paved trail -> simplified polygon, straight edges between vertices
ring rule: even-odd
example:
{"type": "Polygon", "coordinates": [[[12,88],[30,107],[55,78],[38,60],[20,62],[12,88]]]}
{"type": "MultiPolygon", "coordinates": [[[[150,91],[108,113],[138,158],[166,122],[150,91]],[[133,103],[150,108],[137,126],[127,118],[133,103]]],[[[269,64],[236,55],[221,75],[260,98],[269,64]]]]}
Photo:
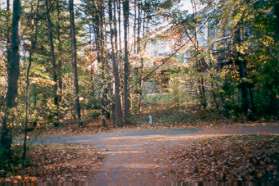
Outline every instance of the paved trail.
{"type": "Polygon", "coordinates": [[[168,151],[178,145],[190,144],[191,141],[200,138],[214,136],[219,136],[239,134],[279,134],[279,125],[277,124],[270,126],[237,126],[218,128],[179,128],[157,129],[121,129],[108,133],[101,133],[89,136],[53,137],[37,140],[36,143],[48,144],[53,143],[65,144],[69,143],[88,144],[94,144],[101,152],[105,154],[105,158],[101,169],[97,171],[95,175],[88,179],[89,185],[99,185],[103,186],[110,185],[131,185],[135,186],[140,185],[170,185],[175,182],[174,175],[169,174],[170,164],[166,155],[168,151]]]}

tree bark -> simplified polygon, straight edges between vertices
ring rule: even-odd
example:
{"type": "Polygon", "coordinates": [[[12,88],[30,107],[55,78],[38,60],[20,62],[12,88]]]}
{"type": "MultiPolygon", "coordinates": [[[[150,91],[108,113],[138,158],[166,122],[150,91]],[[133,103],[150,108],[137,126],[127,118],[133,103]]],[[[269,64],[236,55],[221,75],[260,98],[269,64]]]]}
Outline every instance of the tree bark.
{"type": "Polygon", "coordinates": [[[276,19],[276,26],[277,24],[276,29],[276,38],[278,42],[279,38],[279,3],[277,0],[277,2],[274,6],[274,8],[275,14],[277,18],[276,19]]]}
{"type": "MultiPolygon", "coordinates": [[[[7,31],[6,35],[7,39],[6,44],[7,42],[7,50],[10,44],[10,0],[7,0],[6,3],[7,20],[6,27],[7,25],[7,31]]],[[[8,51],[7,54],[8,56],[8,51]]]]}
{"type": "Polygon", "coordinates": [[[16,103],[16,99],[18,90],[18,82],[20,70],[19,65],[20,58],[19,47],[19,25],[21,13],[21,1],[19,0],[14,0],[13,3],[13,12],[11,32],[10,44],[8,47],[7,66],[8,82],[8,86],[6,95],[5,110],[2,122],[2,126],[0,143],[0,147],[6,150],[8,156],[8,158],[10,154],[10,150],[12,142],[12,138],[11,129],[8,127],[9,117],[11,110],[15,107],[16,103]]]}
{"type": "MultiPolygon", "coordinates": [[[[116,59],[115,51],[115,47],[116,43],[114,43],[114,40],[113,40],[116,35],[115,31],[114,33],[114,28],[116,31],[117,27],[113,28],[112,23],[113,19],[112,10],[112,0],[109,0],[109,15],[110,33],[110,38],[112,53],[111,51],[113,69],[114,83],[114,108],[115,124],[118,126],[122,126],[122,112],[120,94],[120,80],[118,67],[118,63],[116,59]]],[[[115,23],[114,25],[116,25],[115,23]]]]}
{"type": "MultiPolygon", "coordinates": [[[[200,54],[200,48],[198,40],[197,32],[197,28],[198,24],[196,20],[197,12],[197,7],[196,2],[195,0],[191,0],[192,7],[195,26],[194,31],[194,41],[191,40],[193,39],[189,39],[193,42],[196,54],[195,55],[197,65],[197,69],[198,73],[200,73],[204,72],[205,70],[205,60],[204,58],[200,59],[197,56],[197,54],[200,54]]],[[[200,101],[200,105],[201,105],[203,109],[206,109],[207,105],[206,90],[205,86],[205,82],[204,77],[203,78],[202,73],[198,78],[198,85],[200,101]]],[[[188,34],[187,32],[187,36],[190,38],[188,34]]]]}
{"type": "Polygon", "coordinates": [[[118,22],[118,36],[119,34],[118,38],[118,42],[119,46],[118,45],[119,52],[118,50],[119,56],[119,58],[121,58],[122,42],[121,22],[121,16],[122,18],[121,13],[122,13],[121,10],[121,0],[117,0],[117,6],[118,22]]]}
{"type": "MultiPolygon", "coordinates": [[[[249,95],[249,88],[247,85],[247,81],[246,83],[245,79],[247,76],[247,64],[245,60],[244,59],[240,59],[241,57],[241,55],[238,51],[237,53],[236,59],[236,63],[238,66],[238,71],[240,79],[240,84],[241,102],[241,106],[243,113],[247,116],[249,116],[251,114],[252,110],[252,103],[251,98],[249,95]]],[[[239,25],[236,32],[235,38],[237,43],[240,44],[242,43],[242,29],[240,25],[239,25]]]]}
{"type": "Polygon", "coordinates": [[[57,68],[55,50],[54,46],[53,31],[53,27],[50,15],[50,4],[49,0],[45,0],[46,12],[47,25],[48,39],[49,44],[50,48],[51,57],[52,69],[52,78],[54,82],[54,87],[53,85],[54,91],[54,103],[56,107],[56,109],[54,113],[55,117],[53,123],[54,121],[54,126],[58,126],[59,124],[59,104],[58,85],[58,81],[57,68]]]}
{"type": "Polygon", "coordinates": [[[137,18],[138,16],[137,11],[139,11],[138,6],[137,0],[134,0],[134,18],[133,33],[133,39],[134,43],[133,46],[134,52],[136,55],[137,51],[137,18]]]}
{"type": "Polygon", "coordinates": [[[129,0],[124,0],[123,3],[124,25],[123,23],[124,29],[124,43],[125,47],[124,65],[124,120],[125,124],[128,120],[129,112],[129,73],[129,60],[128,41],[128,36],[129,18],[129,0]]]}
{"type": "Polygon", "coordinates": [[[108,114],[108,110],[106,109],[107,101],[108,88],[107,87],[106,72],[105,74],[107,63],[106,65],[105,52],[105,48],[104,40],[105,42],[104,29],[104,1],[102,0],[100,1],[93,1],[92,8],[93,9],[92,14],[92,20],[94,27],[95,37],[97,56],[97,60],[100,65],[101,63],[101,78],[103,82],[102,81],[101,100],[101,122],[103,127],[107,127],[106,121],[106,117],[108,114]]]}
{"type": "Polygon", "coordinates": [[[69,4],[70,20],[70,24],[71,42],[71,49],[72,61],[71,59],[73,74],[73,86],[74,84],[73,90],[75,106],[74,105],[76,115],[78,122],[78,123],[81,127],[83,124],[82,120],[81,119],[81,110],[79,98],[79,87],[78,80],[77,61],[77,48],[76,33],[75,22],[74,5],[73,0],[69,0],[69,4]]]}
{"type": "Polygon", "coordinates": [[[141,107],[142,89],[142,85],[143,67],[143,60],[144,60],[141,54],[141,49],[142,51],[141,44],[142,46],[141,39],[141,31],[143,35],[144,30],[140,29],[143,27],[144,27],[144,22],[142,16],[142,6],[143,6],[141,1],[139,1],[137,6],[138,6],[137,26],[137,54],[140,55],[141,55],[140,62],[139,74],[138,97],[138,111],[141,112],[141,107]]]}
{"type": "Polygon", "coordinates": [[[23,149],[22,158],[23,162],[23,167],[25,167],[26,163],[27,144],[27,136],[29,119],[30,101],[30,72],[33,60],[33,53],[36,48],[37,44],[38,28],[38,12],[39,0],[37,2],[35,16],[36,17],[32,18],[34,21],[34,27],[32,28],[32,32],[31,47],[29,51],[29,56],[26,73],[25,88],[25,110],[24,129],[24,134],[23,149]]]}
{"type": "MultiPolygon", "coordinates": [[[[57,57],[57,67],[58,89],[59,103],[63,102],[62,101],[63,90],[62,69],[62,57],[61,55],[57,57]]],[[[60,22],[61,16],[60,14],[61,10],[60,0],[56,0],[57,18],[58,19],[57,24],[57,31],[58,49],[58,53],[61,54],[63,53],[62,47],[61,34],[61,27],[60,22]]]]}

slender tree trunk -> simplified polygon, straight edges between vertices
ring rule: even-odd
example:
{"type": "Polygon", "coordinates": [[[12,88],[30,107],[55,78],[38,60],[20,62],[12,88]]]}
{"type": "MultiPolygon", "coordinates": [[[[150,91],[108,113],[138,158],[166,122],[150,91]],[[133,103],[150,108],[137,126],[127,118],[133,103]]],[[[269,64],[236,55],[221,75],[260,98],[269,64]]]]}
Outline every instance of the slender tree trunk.
{"type": "Polygon", "coordinates": [[[123,70],[123,49],[122,45],[123,39],[122,40],[123,35],[122,22],[123,15],[122,0],[116,0],[117,2],[117,7],[118,25],[118,58],[119,67],[120,83],[120,92],[121,98],[120,96],[121,105],[123,105],[123,73],[124,75],[123,70]]]}
{"type": "MultiPolygon", "coordinates": [[[[57,57],[57,67],[58,85],[58,89],[59,103],[63,102],[62,101],[63,90],[62,69],[62,55],[61,55],[57,57]]],[[[60,16],[61,9],[60,0],[56,0],[57,18],[58,19],[57,24],[57,31],[58,49],[58,53],[61,54],[63,53],[62,47],[61,34],[61,28],[60,24],[61,14],[60,16]]]]}
{"type": "Polygon", "coordinates": [[[81,109],[79,99],[79,87],[78,80],[77,61],[77,50],[76,33],[75,22],[74,5],[73,0],[69,0],[69,5],[70,19],[70,23],[71,41],[71,47],[72,61],[73,79],[73,86],[74,84],[73,91],[75,104],[74,108],[75,107],[76,116],[78,120],[78,124],[82,127],[83,123],[81,119],[81,109]]]}
{"type": "Polygon", "coordinates": [[[129,60],[128,41],[128,37],[129,19],[129,0],[124,0],[123,3],[124,25],[123,23],[124,29],[124,43],[125,47],[124,68],[124,122],[126,123],[128,119],[129,113],[129,74],[129,60]]]}
{"type": "Polygon", "coordinates": [[[39,0],[37,2],[35,16],[33,19],[34,19],[34,30],[32,30],[33,36],[31,40],[31,47],[29,51],[29,56],[27,68],[26,72],[25,89],[25,111],[24,128],[24,132],[23,151],[22,157],[23,163],[23,167],[25,167],[26,163],[27,144],[27,137],[29,118],[30,100],[30,72],[33,60],[33,53],[36,48],[37,43],[38,27],[38,12],[39,0]]]}
{"type": "MultiPolygon", "coordinates": [[[[142,105],[143,89],[143,83],[144,67],[144,59],[142,55],[142,50],[146,48],[147,42],[141,43],[140,39],[139,41],[140,42],[139,51],[141,56],[140,63],[141,63],[140,70],[139,88],[139,101],[138,105],[139,111],[140,113],[142,110],[142,105]],[[143,47],[140,46],[143,45],[143,47]]],[[[146,20],[146,10],[143,11],[142,26],[142,38],[146,37],[145,36],[145,31],[146,31],[145,27],[148,27],[148,22],[146,20]]],[[[146,0],[144,0],[144,5],[141,6],[144,6],[146,5],[146,0]]],[[[138,33],[140,34],[140,30],[138,33]]],[[[140,15],[139,17],[141,17],[140,15]]]]}
{"type": "Polygon", "coordinates": [[[142,100],[143,92],[142,87],[143,89],[142,85],[143,83],[142,84],[143,79],[142,81],[143,76],[144,66],[144,60],[141,56],[140,63],[141,63],[140,70],[139,74],[140,72],[139,83],[139,94],[138,107],[140,114],[142,110],[142,100]]]}
{"type": "Polygon", "coordinates": [[[142,18],[142,14],[141,16],[142,12],[141,7],[142,6],[140,1],[139,0],[137,7],[138,7],[138,11],[137,14],[138,12],[137,21],[137,40],[136,38],[137,42],[136,40],[137,46],[137,54],[139,54],[141,49],[141,40],[140,42],[141,38],[141,30],[142,18]]]}
{"type": "Polygon", "coordinates": [[[205,108],[206,110],[207,105],[207,101],[206,96],[205,85],[204,78],[201,74],[201,77],[199,77],[199,92],[200,94],[201,104],[204,110],[205,108]]]}
{"type": "MultiPolygon", "coordinates": [[[[141,38],[142,18],[142,3],[140,0],[137,5],[138,9],[137,16],[137,37],[136,41],[137,45],[137,49],[136,50],[138,55],[141,55],[141,38]]],[[[138,104],[137,102],[138,108],[139,113],[141,110],[141,106],[142,88],[142,81],[143,67],[143,60],[142,55],[140,58],[140,65],[141,63],[139,70],[138,94],[138,104]]]]}
{"type": "MultiPolygon", "coordinates": [[[[242,110],[245,115],[248,116],[252,111],[251,100],[249,94],[249,89],[246,82],[244,81],[243,81],[247,76],[247,66],[246,61],[238,58],[238,57],[242,55],[240,53],[236,54],[238,55],[236,62],[236,65],[237,63],[239,69],[238,70],[239,76],[241,81],[240,84],[241,103],[242,110]]],[[[240,26],[239,27],[236,32],[236,42],[240,44],[242,41],[242,30],[240,26]]]]}
{"type": "MultiPolygon", "coordinates": [[[[113,52],[118,63],[118,45],[117,41],[118,41],[117,21],[117,10],[116,0],[113,0],[113,2],[111,2],[112,14],[112,20],[109,20],[113,22],[114,23],[108,23],[113,25],[113,28],[111,28],[112,26],[110,25],[110,33],[112,29],[113,33],[114,45],[114,52],[113,52]]],[[[115,79],[113,83],[112,81],[114,87],[112,87],[112,94],[113,98],[112,105],[112,120],[114,125],[117,125],[116,118],[116,111],[114,98],[115,94],[115,79]]],[[[110,2],[107,3],[110,5],[110,2]]],[[[121,99],[120,97],[120,101],[121,103],[121,99]]],[[[110,8],[109,11],[110,13],[110,8]]],[[[112,53],[110,54],[113,55],[112,53]]],[[[112,56],[111,57],[112,60],[112,56]]]]}
{"type": "Polygon", "coordinates": [[[117,0],[117,10],[118,14],[117,12],[118,16],[118,34],[119,34],[118,38],[119,42],[118,40],[119,48],[118,46],[119,50],[119,58],[121,58],[122,42],[122,36],[121,32],[122,34],[121,29],[122,31],[121,26],[121,19],[122,21],[121,16],[122,18],[121,13],[122,13],[121,8],[121,0],[117,0]]]}
{"type": "Polygon", "coordinates": [[[14,0],[13,3],[13,12],[11,32],[11,38],[10,40],[11,42],[8,48],[7,64],[8,84],[7,92],[6,97],[5,110],[2,122],[2,126],[0,143],[0,147],[6,150],[8,157],[10,157],[10,150],[12,142],[12,137],[11,130],[8,126],[9,117],[11,110],[15,107],[16,103],[16,99],[18,90],[18,80],[20,71],[19,66],[20,57],[19,50],[19,26],[21,11],[21,1],[19,0],[14,0]]]}
{"type": "MultiPolygon", "coordinates": [[[[248,115],[249,109],[251,112],[251,105],[249,97],[249,91],[247,86],[245,82],[241,82],[240,84],[241,100],[242,109],[245,115],[248,115]]],[[[241,80],[243,80],[247,75],[247,71],[246,62],[244,60],[240,60],[237,62],[239,66],[239,75],[241,80]]]]}
{"type": "Polygon", "coordinates": [[[113,19],[114,35],[114,42],[116,57],[117,59],[118,53],[118,48],[119,50],[118,45],[118,35],[117,20],[117,0],[113,0],[113,19]]]}
{"type": "Polygon", "coordinates": [[[135,55],[137,52],[137,15],[138,17],[137,12],[138,7],[137,4],[138,6],[137,0],[134,0],[134,18],[133,33],[133,39],[134,43],[133,47],[135,55]]]}
{"type": "Polygon", "coordinates": [[[216,85],[216,83],[214,83],[214,76],[211,72],[210,76],[211,82],[210,84],[211,86],[212,91],[211,89],[211,93],[213,100],[213,102],[217,111],[220,111],[220,107],[218,102],[216,93],[214,89],[215,89],[216,85]]]}
{"type": "MultiPolygon", "coordinates": [[[[5,21],[7,21],[6,25],[7,27],[7,31],[6,35],[7,39],[7,49],[9,48],[10,42],[10,0],[7,0],[6,3],[7,20],[5,21]]],[[[8,56],[8,52],[7,50],[7,54],[8,56]]]]}
{"type": "MultiPolygon", "coordinates": [[[[147,16],[146,9],[144,9],[143,12],[142,27],[142,37],[144,37],[145,33],[146,29],[145,31],[147,25],[145,24],[147,24],[146,17],[147,16]]],[[[144,0],[144,4],[142,6],[146,8],[146,0],[144,0]]]]}
{"type": "MultiPolygon", "coordinates": [[[[204,110],[205,108],[206,110],[207,105],[206,90],[205,85],[205,81],[203,76],[201,74],[199,78],[198,76],[198,80],[199,86],[198,84],[199,90],[200,104],[204,110]]],[[[198,39],[197,34],[197,28],[198,24],[196,20],[197,10],[196,0],[191,0],[192,7],[193,11],[194,23],[195,23],[194,36],[194,45],[196,53],[199,54],[200,52],[198,39]]],[[[205,66],[204,68],[205,62],[204,58],[200,59],[198,57],[194,57],[196,58],[197,68],[198,72],[201,73],[205,71],[205,66]]]]}
{"type": "Polygon", "coordinates": [[[98,39],[100,43],[100,48],[101,66],[101,77],[103,81],[102,88],[102,96],[101,100],[102,106],[102,124],[104,127],[108,127],[107,126],[106,120],[108,115],[107,104],[108,89],[107,84],[108,84],[106,76],[107,75],[106,73],[107,67],[105,55],[105,28],[104,21],[105,23],[104,12],[104,1],[100,1],[102,2],[99,2],[98,11],[99,9],[99,28],[100,26],[99,33],[99,37],[98,39]]]}
{"type": "MultiPolygon", "coordinates": [[[[273,54],[275,54],[273,58],[278,62],[279,60],[278,47],[279,49],[279,1],[277,1],[274,5],[274,12],[276,16],[276,22],[275,20],[276,26],[275,37],[275,41],[277,44],[277,49],[273,50],[273,54]]],[[[273,113],[278,114],[279,112],[279,100],[276,91],[273,91],[271,88],[270,93],[270,100],[269,107],[270,113],[273,113]]]]}
{"type": "Polygon", "coordinates": [[[277,2],[274,6],[274,8],[275,14],[277,18],[276,19],[276,26],[277,24],[276,29],[276,38],[278,42],[279,40],[279,3],[277,0],[277,2]]]}
{"type": "Polygon", "coordinates": [[[54,46],[53,31],[53,27],[50,15],[50,2],[49,0],[45,0],[46,12],[47,25],[48,39],[49,44],[50,48],[51,57],[52,69],[52,78],[54,82],[54,103],[56,107],[54,122],[54,126],[58,126],[59,124],[59,104],[58,85],[58,81],[57,68],[55,50],[54,46]]]}
{"type": "Polygon", "coordinates": [[[122,126],[122,113],[120,95],[120,80],[118,68],[118,63],[116,59],[115,50],[115,46],[116,44],[113,39],[116,34],[113,30],[116,29],[114,30],[118,29],[116,28],[113,29],[112,23],[113,19],[112,10],[112,0],[109,0],[109,14],[110,32],[110,39],[112,52],[111,57],[112,55],[113,74],[114,78],[114,105],[115,121],[117,126],[122,126]]]}
{"type": "Polygon", "coordinates": [[[94,27],[95,35],[97,58],[98,63],[101,64],[101,75],[102,83],[101,104],[101,119],[102,125],[103,127],[107,127],[106,120],[106,116],[108,111],[106,108],[106,99],[108,91],[106,84],[107,84],[105,69],[106,71],[106,65],[104,43],[105,39],[104,34],[104,2],[102,1],[93,1],[93,11],[92,18],[94,27]]]}

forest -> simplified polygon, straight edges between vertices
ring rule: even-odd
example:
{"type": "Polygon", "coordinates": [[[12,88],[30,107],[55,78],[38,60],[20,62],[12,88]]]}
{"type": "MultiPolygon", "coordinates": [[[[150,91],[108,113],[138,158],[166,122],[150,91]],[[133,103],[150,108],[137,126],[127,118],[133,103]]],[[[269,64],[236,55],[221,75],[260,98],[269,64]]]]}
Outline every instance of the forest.
{"type": "Polygon", "coordinates": [[[38,185],[56,185],[64,182],[68,185],[169,185],[199,182],[207,183],[212,182],[232,183],[237,182],[258,183],[262,185],[275,185],[279,184],[279,34],[279,0],[0,0],[0,185],[7,183],[38,185]]]}

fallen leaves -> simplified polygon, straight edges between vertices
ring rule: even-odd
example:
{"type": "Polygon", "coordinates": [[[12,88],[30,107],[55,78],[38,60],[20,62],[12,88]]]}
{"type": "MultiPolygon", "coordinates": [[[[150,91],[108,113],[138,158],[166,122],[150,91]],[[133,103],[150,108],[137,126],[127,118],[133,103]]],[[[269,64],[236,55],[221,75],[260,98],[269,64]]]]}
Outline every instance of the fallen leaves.
{"type": "Polygon", "coordinates": [[[275,136],[258,136],[255,135],[251,136],[241,136],[219,137],[198,140],[193,142],[191,145],[186,145],[179,149],[172,151],[170,160],[172,163],[172,168],[171,172],[176,176],[178,180],[186,182],[191,181],[218,181],[222,182],[227,181],[243,181],[247,182],[260,181],[278,180],[279,160],[279,137],[275,136]]]}
{"type": "MultiPolygon", "coordinates": [[[[61,124],[59,127],[59,128],[51,126],[50,126],[47,128],[41,127],[43,128],[35,128],[37,129],[33,131],[29,134],[33,137],[36,137],[41,136],[39,137],[46,136],[44,137],[51,136],[64,136],[83,135],[90,135],[95,134],[101,132],[106,132],[111,130],[114,128],[111,122],[108,121],[107,123],[108,127],[103,127],[101,121],[87,121],[84,127],[80,127],[77,125],[72,124],[65,122],[65,124],[61,124]]],[[[67,121],[70,122],[72,121],[67,121]]]]}
{"type": "Polygon", "coordinates": [[[104,156],[98,152],[92,145],[80,144],[69,144],[65,145],[57,144],[55,145],[36,145],[30,153],[29,156],[32,160],[32,165],[24,170],[25,174],[31,175],[37,177],[41,180],[56,180],[64,182],[65,181],[70,181],[77,180],[79,181],[86,180],[88,174],[92,175],[99,167],[104,156]]]}
{"type": "Polygon", "coordinates": [[[3,185],[1,184],[6,185],[8,185],[13,184],[11,185],[17,184],[15,185],[20,184],[21,184],[33,186],[37,185],[37,183],[38,179],[36,177],[24,176],[13,176],[15,177],[4,178],[0,179],[0,184],[3,185]]]}

